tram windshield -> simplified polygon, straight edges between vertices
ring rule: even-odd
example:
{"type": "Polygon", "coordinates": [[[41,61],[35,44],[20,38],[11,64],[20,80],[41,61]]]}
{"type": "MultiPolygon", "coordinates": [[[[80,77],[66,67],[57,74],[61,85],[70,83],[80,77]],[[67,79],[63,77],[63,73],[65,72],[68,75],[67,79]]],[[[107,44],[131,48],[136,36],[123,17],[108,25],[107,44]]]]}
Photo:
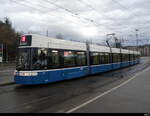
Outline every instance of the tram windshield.
{"type": "Polygon", "coordinates": [[[20,71],[32,70],[36,70],[47,69],[47,51],[46,49],[38,48],[19,48],[19,52],[18,56],[17,60],[18,59],[17,63],[17,67],[16,69],[20,71]]]}
{"type": "Polygon", "coordinates": [[[16,66],[17,70],[30,70],[31,58],[31,54],[30,56],[31,52],[31,49],[29,48],[20,48],[18,54],[18,56],[17,61],[18,59],[17,64],[17,68],[16,66]]]}

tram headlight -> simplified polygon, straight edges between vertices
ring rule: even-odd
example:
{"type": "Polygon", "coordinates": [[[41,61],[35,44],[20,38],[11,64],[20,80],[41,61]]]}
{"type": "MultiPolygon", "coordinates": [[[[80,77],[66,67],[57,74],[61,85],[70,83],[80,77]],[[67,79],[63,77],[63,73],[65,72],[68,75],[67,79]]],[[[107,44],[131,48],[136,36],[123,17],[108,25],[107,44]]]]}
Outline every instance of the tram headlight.
{"type": "Polygon", "coordinates": [[[15,73],[18,71],[14,71],[14,76],[18,75],[15,73]]]}
{"type": "Polygon", "coordinates": [[[32,75],[33,76],[37,76],[39,74],[36,72],[32,72],[31,76],[32,75]]]}
{"type": "Polygon", "coordinates": [[[37,76],[39,74],[36,72],[21,72],[20,71],[19,76],[37,76]]]}

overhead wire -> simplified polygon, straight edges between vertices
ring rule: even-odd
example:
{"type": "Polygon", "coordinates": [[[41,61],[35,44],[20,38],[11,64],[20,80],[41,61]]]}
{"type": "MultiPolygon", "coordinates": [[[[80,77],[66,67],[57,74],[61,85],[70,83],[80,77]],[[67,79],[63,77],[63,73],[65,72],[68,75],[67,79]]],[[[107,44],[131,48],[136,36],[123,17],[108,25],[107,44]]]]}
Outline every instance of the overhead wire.
{"type": "MultiPolygon", "coordinates": [[[[99,27],[100,25],[103,26],[105,25],[99,24],[94,20],[89,18],[83,17],[78,13],[72,11],[71,9],[67,8],[64,7],[53,2],[49,0],[44,0],[45,2],[50,4],[54,6],[67,12],[70,13],[71,16],[74,17],[78,18],[82,23],[84,19],[85,20],[89,22],[90,23],[94,24],[94,26],[99,27]]],[[[90,5],[86,3],[86,4],[85,5],[91,9],[92,9],[95,11],[100,15],[98,11],[94,8],[91,6],[93,5],[90,5]]],[[[42,9],[34,8],[32,6],[32,4],[30,4],[30,6],[29,5],[28,3],[28,8],[29,6],[30,8],[35,10],[35,9],[41,11],[39,12],[44,12],[40,10],[42,9]]],[[[44,9],[47,9],[45,8],[49,9],[49,7],[43,6],[40,4],[36,4],[39,6],[44,9]]],[[[105,15],[102,15],[105,17],[109,19],[110,18],[105,15]]],[[[122,6],[125,10],[126,8],[122,6]]],[[[55,15],[49,14],[50,15],[54,16],[55,15]]],[[[81,3],[85,3],[86,2],[83,2],[81,3]]],[[[111,1],[116,1],[114,0],[113,0],[111,1]]],[[[15,0],[11,0],[13,1],[15,0]]],[[[79,1],[81,0],[77,0],[79,1]]],[[[15,2],[17,2],[16,0],[15,2]]],[[[119,29],[118,31],[120,31],[119,29]]],[[[25,3],[25,0],[24,1],[25,3]]],[[[27,7],[27,4],[26,5],[27,7]]]]}
{"type": "MultiPolygon", "coordinates": [[[[47,11],[45,6],[43,7],[44,6],[37,4],[40,6],[38,7],[33,7],[34,5],[29,2],[29,1],[27,2],[31,4],[28,4],[24,1],[19,2],[15,0],[9,0],[19,5],[21,5],[25,7],[29,8],[33,10],[39,11],[40,13],[44,11],[44,12],[47,11]],[[44,8],[42,9],[38,8],[40,7],[44,8]],[[43,11],[43,9],[44,9],[44,10],[43,11]]],[[[48,13],[48,15],[56,17],[58,17],[58,15],[56,15],[48,13]]],[[[75,23],[73,24],[78,24],[73,21],[74,20],[69,21],[71,20],[68,21],[75,23]]],[[[66,18],[62,16],[61,16],[61,18],[66,18]]],[[[81,23],[84,24],[85,26],[85,23],[81,23]]],[[[51,10],[51,9],[50,8],[50,10],[51,10]]]]}
{"type": "MultiPolygon", "coordinates": [[[[12,2],[18,5],[25,6],[23,7],[29,8],[33,10],[35,10],[39,12],[43,12],[43,10],[38,7],[34,7],[31,5],[34,5],[30,3],[30,4],[24,4],[26,3],[23,3],[27,1],[25,0],[21,2],[14,0],[9,0],[12,2]]],[[[55,16],[57,15],[52,15],[48,14],[51,16],[55,16]]],[[[29,1],[27,2],[29,3],[29,1]]],[[[40,7],[42,7],[41,5],[40,7]]],[[[45,8],[44,6],[43,8],[45,8]]],[[[40,20],[40,22],[41,22],[41,21],[40,20]]]]}
{"type": "MultiPolygon", "coordinates": [[[[115,3],[119,6],[121,7],[119,8],[123,8],[121,9],[129,12],[138,19],[139,19],[139,15],[138,15],[132,12],[134,11],[130,10],[130,8],[125,6],[126,5],[121,4],[119,1],[115,0],[110,0],[115,3]]],[[[149,22],[143,17],[142,16],[142,20],[145,20],[148,24],[149,22]]],[[[141,24],[142,26],[139,26],[142,28],[143,27],[143,24],[141,24]]],[[[137,23],[139,24],[141,23],[137,23]]]]}
{"type": "MultiPolygon", "coordinates": [[[[105,17],[106,19],[113,20],[114,23],[119,25],[120,26],[124,24],[122,23],[116,22],[116,19],[115,21],[111,18],[104,14],[101,14],[97,11],[99,10],[95,10],[97,9],[93,7],[92,4],[87,3],[87,0],[86,2],[82,0],[78,0],[79,2],[83,4],[90,9],[96,12],[97,12],[98,15],[101,16],[105,17]]],[[[114,32],[118,33],[119,32],[120,34],[121,30],[119,30],[123,28],[121,27],[117,27],[111,28],[109,27],[110,30],[116,30],[114,32]]],[[[130,28],[128,26],[123,29],[127,28],[126,29],[126,30],[130,28]]],[[[108,30],[108,25],[107,28],[108,30]]]]}
{"type": "Polygon", "coordinates": [[[98,24],[95,20],[89,18],[83,17],[78,13],[73,12],[71,9],[63,7],[62,6],[57,4],[52,1],[48,0],[43,0],[46,2],[55,6],[56,6],[56,7],[68,12],[77,17],[81,19],[87,20],[88,21],[92,23],[97,26],[100,26],[102,24],[98,24]]]}
{"type": "MultiPolygon", "coordinates": [[[[131,13],[131,15],[133,15],[136,19],[138,19],[138,20],[141,19],[139,18],[140,15],[137,15],[137,14],[133,13],[133,11],[132,10],[131,11],[129,7],[127,7],[119,2],[119,1],[116,0],[110,0],[119,6],[120,6],[121,9],[122,9],[122,12],[124,10],[127,11],[131,13]]],[[[143,26],[143,23],[138,22],[137,25],[138,25],[138,27],[135,27],[136,29],[138,28],[138,29],[140,29],[140,30],[146,27],[143,26]]],[[[149,24],[149,21],[146,20],[144,17],[142,17],[142,20],[139,21],[144,21],[145,20],[145,22],[143,22],[149,24]]],[[[139,41],[142,41],[143,39],[142,40],[139,40],[139,41]]],[[[137,40],[138,41],[138,40],[137,40]]]]}

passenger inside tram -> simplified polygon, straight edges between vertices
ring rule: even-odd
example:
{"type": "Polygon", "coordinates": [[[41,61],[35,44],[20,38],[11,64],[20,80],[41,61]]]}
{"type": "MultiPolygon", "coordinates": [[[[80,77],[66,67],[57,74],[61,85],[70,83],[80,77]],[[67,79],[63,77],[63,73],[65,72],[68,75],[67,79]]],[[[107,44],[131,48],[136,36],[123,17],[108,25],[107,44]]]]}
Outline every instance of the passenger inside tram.
{"type": "Polygon", "coordinates": [[[47,67],[47,60],[46,55],[41,49],[39,56],[37,57],[38,56],[34,56],[33,61],[36,63],[33,63],[34,68],[37,69],[41,69],[39,68],[46,69],[47,67]]]}

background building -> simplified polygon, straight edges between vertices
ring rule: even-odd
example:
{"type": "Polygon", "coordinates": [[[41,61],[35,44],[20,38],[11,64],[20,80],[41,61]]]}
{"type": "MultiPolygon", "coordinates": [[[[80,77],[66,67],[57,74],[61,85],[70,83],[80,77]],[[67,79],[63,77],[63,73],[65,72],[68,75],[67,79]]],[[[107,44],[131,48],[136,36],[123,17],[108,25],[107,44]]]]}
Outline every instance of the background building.
{"type": "MultiPolygon", "coordinates": [[[[138,50],[141,52],[141,56],[150,56],[150,45],[141,45],[143,46],[138,46],[138,50]]],[[[123,48],[125,48],[125,49],[137,51],[137,47],[135,46],[128,46],[123,48]]]]}

